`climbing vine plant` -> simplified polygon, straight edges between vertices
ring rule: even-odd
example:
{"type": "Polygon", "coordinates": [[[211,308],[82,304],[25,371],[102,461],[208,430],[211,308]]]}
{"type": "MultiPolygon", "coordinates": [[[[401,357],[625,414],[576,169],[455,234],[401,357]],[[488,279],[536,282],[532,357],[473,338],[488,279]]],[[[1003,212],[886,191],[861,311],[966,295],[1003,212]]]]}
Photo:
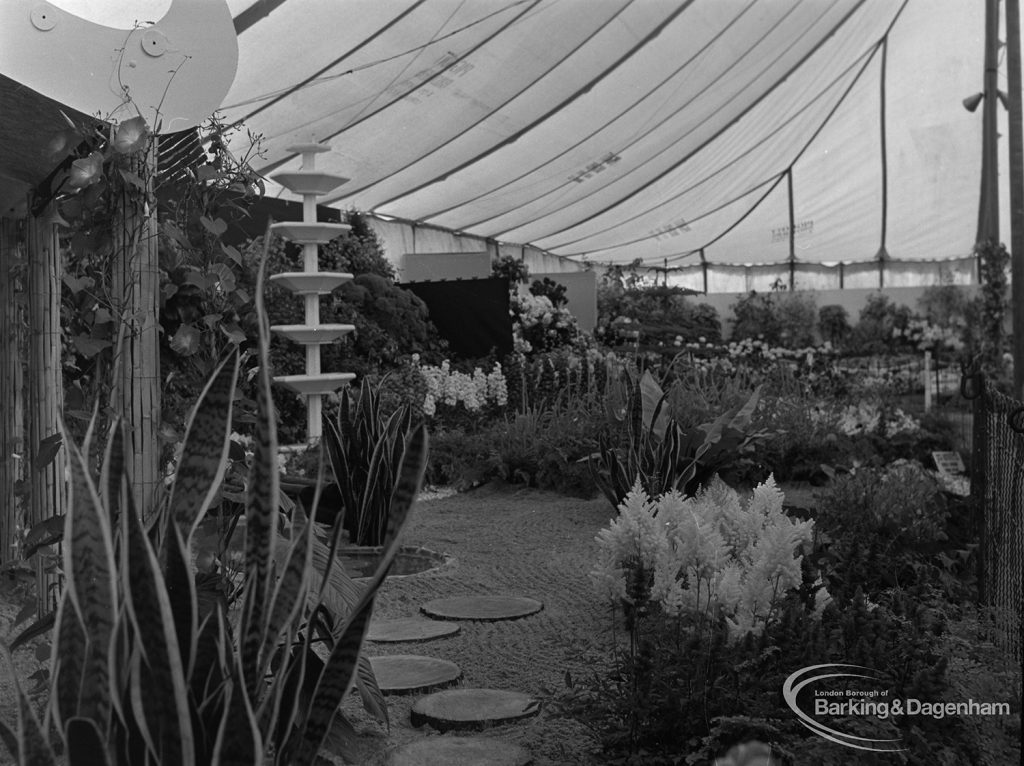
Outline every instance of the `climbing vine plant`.
{"type": "Polygon", "coordinates": [[[178,151],[185,161],[153,163],[158,138],[139,117],[110,126],[69,126],[55,137],[50,148],[56,155],[68,155],[43,186],[36,206],[41,209],[53,201],[64,244],[62,314],[67,416],[81,423],[88,418],[94,403],[108,401],[114,363],[124,331],[139,319],[120,309],[127,286],[119,284],[111,267],[116,251],[134,252],[145,237],[158,237],[158,274],[153,282],[159,309],[164,434],[169,442],[176,441],[186,413],[199,386],[229,347],[241,345],[254,334],[253,296],[240,285],[241,253],[221,239],[233,219],[246,214],[246,205],[263,194],[263,183],[248,162],[259,150],[259,137],[249,134],[249,153],[235,158],[226,148],[226,130],[215,117],[183,143],[193,151],[178,151]],[[155,229],[145,222],[156,211],[158,224],[155,229]],[[124,215],[134,209],[141,215],[124,215]]]}
{"type": "Polygon", "coordinates": [[[991,374],[997,375],[1003,369],[1002,356],[1006,348],[1006,336],[1004,325],[1008,304],[1008,292],[1009,282],[1008,269],[1010,256],[1003,244],[992,241],[977,244],[975,250],[979,265],[979,276],[981,285],[980,306],[981,331],[979,339],[979,352],[983,368],[991,374]]]}

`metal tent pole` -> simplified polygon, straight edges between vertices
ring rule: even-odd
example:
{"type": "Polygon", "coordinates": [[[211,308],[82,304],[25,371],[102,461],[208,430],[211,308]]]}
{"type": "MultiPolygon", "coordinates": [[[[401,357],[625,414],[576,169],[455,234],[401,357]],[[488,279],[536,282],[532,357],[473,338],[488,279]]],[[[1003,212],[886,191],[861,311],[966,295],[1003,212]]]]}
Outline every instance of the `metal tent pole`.
{"type": "Polygon", "coordinates": [[[1009,129],[1010,222],[1011,228],[1012,277],[1011,292],[1014,372],[1014,397],[1024,400],[1024,131],[1024,119],[1021,96],[1020,0],[1006,0],[1006,27],[1009,129]]]}
{"type": "Polygon", "coordinates": [[[986,15],[983,132],[981,186],[978,227],[976,241],[980,243],[991,242],[999,244],[998,144],[997,108],[998,100],[998,84],[997,80],[999,39],[999,0],[986,0],[986,15]]]}

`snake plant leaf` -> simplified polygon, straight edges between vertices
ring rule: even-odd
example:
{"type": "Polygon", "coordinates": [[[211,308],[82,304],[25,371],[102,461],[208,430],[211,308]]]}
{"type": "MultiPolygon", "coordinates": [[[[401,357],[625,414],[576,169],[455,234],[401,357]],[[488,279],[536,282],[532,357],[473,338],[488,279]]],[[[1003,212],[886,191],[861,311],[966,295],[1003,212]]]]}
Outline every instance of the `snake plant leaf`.
{"type": "Polygon", "coordinates": [[[369,713],[377,720],[383,723],[390,729],[390,722],[386,700],[380,689],[368,657],[360,656],[358,660],[355,677],[355,684],[365,709],[369,713]]]}
{"type": "Polygon", "coordinates": [[[339,630],[339,635],[317,682],[311,708],[295,750],[295,764],[311,764],[329,730],[337,707],[352,684],[361,648],[372,612],[374,598],[398,552],[400,533],[408,519],[424,475],[428,443],[425,426],[421,424],[411,435],[394,495],[385,535],[381,559],[359,603],[339,630]]]}
{"type": "Polygon", "coordinates": [[[276,707],[270,720],[273,725],[267,731],[273,731],[274,741],[286,745],[278,748],[275,761],[276,766],[290,766],[287,756],[289,738],[296,727],[303,720],[302,713],[308,706],[308,702],[312,697],[312,691],[306,687],[308,661],[312,660],[315,666],[313,673],[317,678],[323,663],[313,650],[311,642],[312,631],[307,631],[305,638],[299,646],[292,648],[289,662],[283,672],[282,682],[275,687],[275,699],[273,703],[276,707]]]}
{"type": "MultiPolygon", "coordinates": [[[[13,730],[2,720],[0,720],[0,740],[4,745],[9,753],[11,758],[16,762],[19,758],[19,744],[17,732],[13,730]]],[[[14,727],[18,728],[16,722],[14,727]]]]}
{"type": "MultiPolygon", "coordinates": [[[[70,493],[66,523],[64,552],[65,590],[76,610],[87,637],[81,672],[88,682],[81,685],[77,715],[92,719],[104,735],[108,729],[111,705],[110,672],[116,614],[116,590],[114,554],[108,511],[104,508],[90,476],[85,458],[75,444],[68,443],[71,472],[70,493]]],[[[79,648],[61,646],[74,651],[79,648]]]]}
{"type": "Polygon", "coordinates": [[[20,685],[9,650],[0,642],[0,653],[9,668],[18,702],[17,731],[11,731],[5,724],[0,727],[0,737],[17,763],[26,766],[56,766],[57,759],[40,723],[20,685]]]}
{"type": "Polygon", "coordinates": [[[100,487],[102,503],[108,511],[111,525],[115,523],[119,513],[125,466],[124,451],[124,434],[120,417],[114,419],[108,439],[101,471],[100,487]]]}
{"type": "Polygon", "coordinates": [[[263,641],[267,618],[275,543],[277,500],[279,493],[278,453],[274,411],[270,386],[269,334],[263,297],[270,238],[266,237],[258,274],[255,304],[259,321],[259,366],[256,378],[257,388],[257,415],[254,437],[254,457],[250,468],[246,499],[245,568],[246,583],[243,600],[240,642],[242,673],[250,697],[255,697],[257,686],[261,681],[258,672],[258,657],[263,641]]]}
{"type": "Polygon", "coordinates": [[[240,656],[236,653],[232,653],[231,675],[224,688],[224,712],[221,718],[210,763],[222,766],[250,766],[264,763],[263,746],[261,736],[256,724],[257,719],[251,706],[245,683],[241,675],[240,656]]]}
{"type": "Polygon", "coordinates": [[[275,590],[261,653],[260,676],[264,675],[269,664],[271,656],[284,630],[293,623],[299,613],[305,606],[310,577],[312,524],[308,522],[297,533],[286,564],[275,590]]]}
{"type": "Polygon", "coordinates": [[[66,587],[58,606],[54,634],[54,646],[51,656],[51,685],[50,714],[57,730],[62,731],[66,720],[78,715],[79,703],[83,678],[83,669],[86,650],[87,637],[69,592],[66,587]]]}
{"type": "Polygon", "coordinates": [[[300,728],[301,735],[298,739],[290,762],[298,766],[312,766],[330,728],[338,707],[352,684],[357,663],[372,612],[374,596],[368,596],[361,602],[356,611],[346,622],[319,676],[305,725],[300,728]]]}
{"type": "Polygon", "coordinates": [[[101,735],[94,722],[84,718],[73,718],[68,721],[66,735],[68,759],[69,766],[109,766],[110,762],[108,757],[105,739],[101,735]]]}
{"type": "MultiPolygon", "coordinates": [[[[170,600],[156,554],[146,536],[130,497],[120,527],[126,544],[122,546],[122,587],[126,595],[127,612],[133,628],[133,639],[138,651],[138,659],[131,671],[132,697],[139,710],[139,726],[149,731],[163,763],[188,764],[194,762],[194,743],[186,684],[186,674],[170,600]]],[[[167,532],[175,538],[170,550],[180,550],[181,530],[173,524],[167,532]]]]}
{"type": "Polygon", "coordinates": [[[198,623],[198,608],[195,581],[192,571],[188,546],[183,538],[184,530],[175,524],[169,524],[165,532],[163,547],[164,551],[163,588],[170,609],[171,623],[175,628],[177,639],[177,648],[187,678],[191,677],[198,635],[194,628],[198,623]]]}
{"type": "Polygon", "coordinates": [[[231,418],[240,356],[233,350],[218,366],[210,377],[189,417],[183,450],[177,468],[169,502],[170,517],[183,532],[183,538],[188,541],[214,499],[222,481],[226,468],[226,459],[230,443],[231,418]]]}

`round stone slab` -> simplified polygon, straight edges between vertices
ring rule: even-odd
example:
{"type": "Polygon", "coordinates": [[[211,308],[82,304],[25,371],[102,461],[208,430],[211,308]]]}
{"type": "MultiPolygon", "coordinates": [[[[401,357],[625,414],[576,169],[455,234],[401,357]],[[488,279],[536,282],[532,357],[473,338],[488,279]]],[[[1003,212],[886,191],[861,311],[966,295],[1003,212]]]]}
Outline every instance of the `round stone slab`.
{"type": "Polygon", "coordinates": [[[406,694],[442,688],[456,683],[461,677],[462,671],[456,664],[446,660],[431,657],[414,655],[392,655],[369,658],[380,691],[385,694],[406,694]]]}
{"type": "Polygon", "coordinates": [[[467,729],[483,729],[490,726],[508,723],[536,715],[540,708],[540,701],[520,692],[475,688],[463,688],[437,692],[421,698],[415,702],[411,710],[411,724],[418,727],[427,724],[440,731],[467,729]]]}
{"type": "Polygon", "coordinates": [[[387,761],[387,766],[528,766],[533,762],[529,752],[522,747],[493,738],[470,736],[454,736],[450,737],[435,736],[410,743],[392,752],[387,761]]]}
{"type": "Polygon", "coordinates": [[[421,611],[428,616],[436,619],[445,620],[494,621],[518,619],[537,613],[543,609],[543,603],[530,598],[513,596],[462,596],[431,601],[421,607],[421,611]]]}
{"type": "Polygon", "coordinates": [[[455,635],[461,630],[457,624],[434,621],[413,617],[388,620],[372,621],[366,638],[370,641],[384,643],[411,642],[423,642],[455,635]]]}

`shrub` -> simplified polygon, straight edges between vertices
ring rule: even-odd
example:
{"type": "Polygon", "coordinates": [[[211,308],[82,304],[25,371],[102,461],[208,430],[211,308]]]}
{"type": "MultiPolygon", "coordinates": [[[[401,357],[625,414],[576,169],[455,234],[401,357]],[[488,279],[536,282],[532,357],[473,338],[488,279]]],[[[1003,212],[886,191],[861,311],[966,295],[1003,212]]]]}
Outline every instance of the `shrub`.
{"type": "Polygon", "coordinates": [[[333,293],[333,299],[329,301],[331,321],[355,324],[355,334],[344,339],[337,350],[337,368],[364,374],[371,371],[391,369],[399,366],[401,358],[416,353],[431,362],[443,353],[444,345],[429,318],[428,310],[422,300],[385,277],[375,274],[368,273],[358,275],[333,293]]]}
{"type": "Polygon", "coordinates": [[[731,307],[734,317],[733,329],[731,339],[737,341],[749,338],[763,340],[771,345],[780,345],[781,337],[781,326],[773,295],[753,291],[741,298],[731,307]]]}
{"type": "Polygon", "coordinates": [[[804,348],[814,345],[816,338],[815,331],[817,316],[817,307],[812,295],[800,292],[786,292],[778,295],[775,302],[775,312],[778,321],[780,346],[791,349],[804,348]]]}
{"type": "Polygon", "coordinates": [[[925,583],[939,583],[949,590],[951,596],[959,596],[957,571],[945,545],[948,513],[938,482],[917,464],[904,460],[884,469],[861,469],[851,475],[839,477],[828,489],[820,493],[816,517],[820,534],[818,560],[824,581],[835,598],[844,603],[860,590],[873,599],[887,588],[916,586],[925,583]]]}
{"type": "Polygon", "coordinates": [[[756,390],[742,405],[720,415],[712,422],[685,430],[671,417],[668,405],[669,395],[662,390],[648,370],[636,379],[626,375],[606,392],[612,424],[625,428],[619,439],[626,445],[620,448],[613,439],[603,435],[599,442],[599,451],[589,459],[590,468],[598,487],[614,507],[618,507],[637,481],[650,496],[658,496],[673,489],[691,496],[713,476],[744,456],[763,435],[747,432],[760,393],[756,390]]]}
{"type": "Polygon", "coordinates": [[[646,349],[665,348],[669,350],[686,342],[719,342],[721,338],[721,323],[717,310],[708,304],[694,304],[688,299],[692,292],[683,288],[653,285],[638,285],[627,289],[619,289],[599,302],[599,318],[596,333],[608,345],[619,345],[627,341],[626,332],[639,331],[641,345],[646,349]]]}
{"type": "Polygon", "coordinates": [[[840,305],[828,305],[820,308],[818,315],[818,324],[820,333],[823,339],[828,341],[837,346],[841,345],[847,338],[851,330],[847,309],[840,305]]]}

